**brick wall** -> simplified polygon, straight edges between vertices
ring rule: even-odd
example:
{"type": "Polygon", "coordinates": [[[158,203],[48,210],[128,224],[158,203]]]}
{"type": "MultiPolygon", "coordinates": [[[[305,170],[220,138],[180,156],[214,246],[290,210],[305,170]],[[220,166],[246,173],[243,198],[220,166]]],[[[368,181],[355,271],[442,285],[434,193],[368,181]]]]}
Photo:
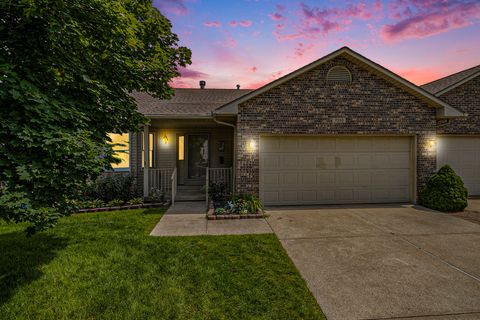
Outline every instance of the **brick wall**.
{"type": "Polygon", "coordinates": [[[473,134],[480,135],[480,76],[477,77],[447,92],[439,97],[441,99],[459,110],[468,114],[467,118],[447,120],[449,121],[447,123],[444,119],[439,121],[437,127],[437,133],[442,134],[464,134],[468,135],[473,134]]]}
{"type": "Polygon", "coordinates": [[[259,194],[259,157],[258,148],[253,152],[247,151],[247,144],[252,138],[259,146],[259,137],[263,134],[415,134],[418,142],[417,157],[417,189],[422,189],[425,179],[435,171],[436,161],[435,153],[426,148],[426,142],[436,131],[435,109],[391,83],[344,58],[338,57],[326,63],[241,104],[239,110],[237,124],[237,144],[238,152],[236,174],[236,191],[259,194]],[[353,82],[346,84],[326,83],[326,75],[329,69],[336,65],[344,65],[351,71],[353,82]]]}

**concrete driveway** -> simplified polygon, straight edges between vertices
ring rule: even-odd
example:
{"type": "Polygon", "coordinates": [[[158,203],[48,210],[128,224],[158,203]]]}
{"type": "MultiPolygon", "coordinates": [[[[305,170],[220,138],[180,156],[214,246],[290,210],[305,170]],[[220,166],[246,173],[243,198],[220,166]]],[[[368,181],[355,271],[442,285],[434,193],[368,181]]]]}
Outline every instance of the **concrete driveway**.
{"type": "Polygon", "coordinates": [[[406,318],[439,320],[452,319],[480,319],[480,225],[419,207],[404,205],[388,206],[329,207],[317,208],[299,207],[269,209],[267,221],[306,281],[328,319],[402,319],[406,318]]]}

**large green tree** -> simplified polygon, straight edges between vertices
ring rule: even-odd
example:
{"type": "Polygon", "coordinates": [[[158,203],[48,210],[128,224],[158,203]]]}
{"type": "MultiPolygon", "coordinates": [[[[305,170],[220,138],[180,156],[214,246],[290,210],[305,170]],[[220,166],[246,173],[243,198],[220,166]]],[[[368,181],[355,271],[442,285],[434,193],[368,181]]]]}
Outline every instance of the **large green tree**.
{"type": "Polygon", "coordinates": [[[133,91],[146,91],[160,98],[167,98],[173,93],[167,83],[179,74],[176,67],[190,64],[191,51],[178,45],[178,38],[171,30],[171,24],[152,4],[151,0],[0,0],[0,219],[16,222],[30,222],[27,232],[31,234],[54,225],[58,217],[68,213],[68,198],[74,195],[88,179],[94,178],[115,161],[107,133],[119,133],[138,130],[147,120],[137,111],[135,103],[129,94],[133,91]]]}

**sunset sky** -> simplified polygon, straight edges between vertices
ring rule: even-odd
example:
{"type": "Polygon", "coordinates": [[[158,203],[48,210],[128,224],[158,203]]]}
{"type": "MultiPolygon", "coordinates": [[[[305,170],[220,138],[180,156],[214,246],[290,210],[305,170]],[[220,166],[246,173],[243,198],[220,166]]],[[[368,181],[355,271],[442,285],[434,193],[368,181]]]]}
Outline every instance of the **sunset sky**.
{"type": "Polygon", "coordinates": [[[480,0],[466,1],[401,0],[389,1],[336,1],[228,0],[154,0],[154,5],[173,23],[173,31],[180,37],[180,44],[192,49],[192,64],[182,71],[182,77],[174,80],[173,87],[198,87],[198,80],[207,80],[207,88],[234,88],[237,83],[243,88],[256,88],[323,56],[343,46],[347,46],[417,84],[422,84],[464,69],[480,64],[480,0]]]}

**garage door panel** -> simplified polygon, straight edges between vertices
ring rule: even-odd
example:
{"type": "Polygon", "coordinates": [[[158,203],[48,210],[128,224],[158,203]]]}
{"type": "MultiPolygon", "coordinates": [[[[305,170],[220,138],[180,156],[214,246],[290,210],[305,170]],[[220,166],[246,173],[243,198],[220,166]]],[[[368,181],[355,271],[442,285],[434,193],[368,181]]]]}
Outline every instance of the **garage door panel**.
{"type": "Polygon", "coordinates": [[[321,154],[316,157],[316,168],[325,170],[334,169],[335,167],[335,156],[323,154],[321,154]]]}
{"type": "Polygon", "coordinates": [[[310,172],[308,173],[301,173],[301,180],[300,180],[303,185],[316,185],[317,183],[317,176],[315,172],[311,173],[310,172]]]}
{"type": "Polygon", "coordinates": [[[266,205],[360,203],[390,202],[409,201],[410,197],[411,176],[410,171],[410,139],[405,137],[388,137],[384,138],[374,137],[288,137],[285,143],[273,143],[272,139],[281,140],[285,137],[270,137],[267,143],[261,141],[260,146],[267,144],[279,146],[279,149],[260,150],[260,170],[261,178],[260,195],[266,205]],[[272,168],[266,165],[273,162],[272,168]],[[297,150],[294,152],[286,152],[286,150],[297,150]],[[268,161],[262,160],[269,157],[268,161]]]}
{"type": "Polygon", "coordinates": [[[323,139],[315,139],[316,141],[316,149],[320,152],[329,152],[334,151],[336,150],[336,146],[335,141],[333,138],[325,138],[323,139]]]}
{"type": "Polygon", "coordinates": [[[260,139],[260,150],[262,150],[262,152],[278,152],[281,150],[280,145],[280,140],[276,139],[272,137],[262,137],[264,138],[260,139]]]}
{"type": "Polygon", "coordinates": [[[285,185],[297,185],[298,183],[298,176],[299,174],[295,172],[289,172],[283,174],[283,179],[282,184],[285,185]]]}
{"type": "Polygon", "coordinates": [[[397,152],[391,155],[390,154],[389,163],[390,164],[389,168],[398,168],[407,169],[409,168],[410,154],[411,153],[405,152],[397,152]]]}
{"type": "MultiPolygon", "coordinates": [[[[300,164],[301,167],[305,169],[307,169],[314,170],[316,167],[316,155],[314,154],[299,154],[300,164]]],[[[313,150],[315,149],[311,149],[309,150],[313,150]]]]}
{"type": "Polygon", "coordinates": [[[288,137],[288,138],[281,140],[280,145],[282,152],[297,152],[299,148],[299,140],[294,138],[288,137]]]}
{"type": "Polygon", "coordinates": [[[298,155],[290,154],[283,154],[283,156],[281,156],[280,169],[294,169],[298,167],[299,166],[299,162],[298,155]]]}
{"type": "Polygon", "coordinates": [[[265,154],[263,158],[261,159],[262,165],[263,167],[267,167],[272,169],[273,170],[277,169],[281,166],[279,166],[280,162],[280,157],[279,155],[271,154],[265,154]]]}
{"type": "Polygon", "coordinates": [[[335,169],[352,169],[356,168],[356,155],[354,154],[339,154],[339,155],[335,157],[335,169]]]}
{"type": "Polygon", "coordinates": [[[337,200],[339,202],[351,203],[355,202],[354,191],[353,189],[338,189],[336,190],[335,191],[335,200],[337,200]]]}
{"type": "Polygon", "coordinates": [[[355,179],[354,175],[355,175],[354,171],[345,172],[343,171],[335,174],[335,186],[338,187],[350,187],[354,185],[355,179]]]}
{"type": "Polygon", "coordinates": [[[443,136],[438,138],[437,145],[437,169],[441,168],[443,165],[447,164],[451,166],[464,182],[469,194],[477,196],[480,195],[480,137],[462,136],[443,136]]]}
{"type": "Polygon", "coordinates": [[[330,187],[334,187],[335,185],[335,173],[333,172],[320,172],[316,174],[317,178],[317,184],[321,186],[330,187]]]}
{"type": "Polygon", "coordinates": [[[263,183],[267,186],[278,186],[280,182],[280,173],[263,173],[262,175],[263,179],[263,183]]]}
{"type": "MultiPolygon", "coordinates": [[[[263,199],[264,203],[275,203],[280,202],[279,191],[264,191],[262,197],[263,195],[263,199]]],[[[283,199],[282,200],[283,202],[283,199]]]]}

